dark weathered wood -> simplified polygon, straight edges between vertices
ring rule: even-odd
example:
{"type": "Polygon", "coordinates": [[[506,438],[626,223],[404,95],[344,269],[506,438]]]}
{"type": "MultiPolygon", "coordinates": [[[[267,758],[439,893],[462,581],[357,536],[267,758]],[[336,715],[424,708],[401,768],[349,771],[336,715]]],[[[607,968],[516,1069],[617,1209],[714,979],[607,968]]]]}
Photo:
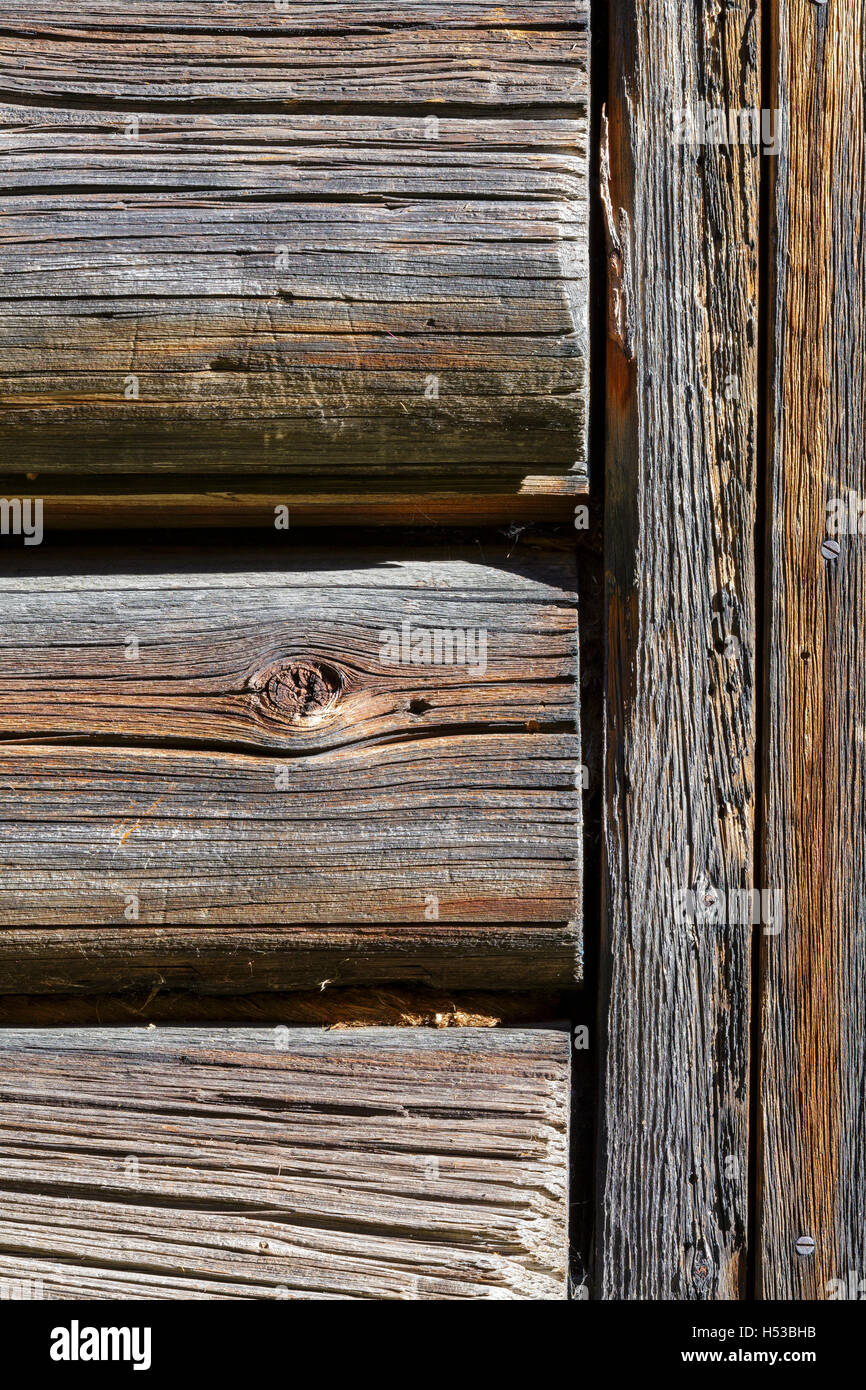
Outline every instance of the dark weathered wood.
{"type": "Polygon", "coordinates": [[[864,375],[866,272],[862,236],[866,134],[864,130],[864,63],[866,59],[866,5],[860,0],[818,7],[804,0],[774,0],[773,105],[786,113],[772,201],[774,232],[771,281],[770,482],[767,570],[767,692],[763,876],[768,887],[782,896],[781,932],[765,937],[762,968],[759,1296],[769,1299],[864,1298],[866,1279],[866,1122],[862,1090],[866,1073],[866,888],[864,799],[866,551],[866,386],[864,375]],[[796,1250],[800,1237],[814,1240],[814,1254],[796,1250]]]}
{"type": "Polygon", "coordinates": [[[586,476],[587,6],[584,1],[510,11],[468,3],[399,7],[396,16],[375,5],[256,7],[134,2],[115,6],[87,5],[71,22],[40,5],[0,6],[0,123],[4,127],[6,211],[0,231],[1,437],[11,442],[7,465],[20,473],[276,472],[389,483],[426,466],[461,488],[500,483],[519,495],[521,478],[539,474],[573,480],[586,476]]]}
{"type": "MultiPolygon", "coordinates": [[[[428,987],[396,984],[371,987],[278,991],[221,995],[155,988],[113,993],[0,995],[0,1027],[50,1027],[126,1025],[139,1026],[152,1023],[202,1024],[297,1025],[347,1029],[387,1026],[402,1028],[430,1027],[435,1029],[552,1026],[552,1021],[566,1019],[570,1013],[570,996],[559,991],[433,989],[428,987]]],[[[583,1124],[589,1123],[589,1108],[583,1124]]]]}
{"type": "Polygon", "coordinates": [[[291,923],[205,926],[200,924],[145,926],[58,927],[51,924],[26,928],[0,927],[0,993],[50,993],[72,991],[91,996],[142,994],[149,998],[166,989],[225,996],[284,989],[319,989],[351,985],[368,986],[386,980],[456,989],[560,987],[575,983],[582,975],[582,929],[578,918],[571,922],[474,923],[439,921],[296,925],[291,923]]]}
{"type": "Polygon", "coordinates": [[[675,1299],[735,1298],[743,1294],[747,1235],[750,928],[714,924],[709,892],[753,887],[755,637],[753,539],[756,463],[758,151],[677,143],[677,112],[697,105],[760,108],[757,4],[730,7],[715,0],[619,0],[610,6],[609,150],[602,161],[610,256],[606,549],[608,626],[605,917],[602,962],[606,1049],[603,1076],[600,1183],[599,1294],[606,1298],[675,1299]],[[679,893],[698,893],[705,919],[692,926],[678,919],[679,893]]]}
{"type": "Polygon", "coordinates": [[[276,516],[283,517],[288,506],[290,528],[363,526],[425,527],[431,525],[486,527],[513,523],[570,522],[589,487],[586,476],[526,476],[503,467],[496,479],[455,479],[446,487],[441,476],[422,471],[393,481],[354,479],[331,485],[289,471],[269,478],[244,478],[242,483],[215,475],[100,475],[84,479],[62,476],[0,474],[0,498],[18,498],[24,506],[42,505],[45,532],[49,537],[70,529],[111,530],[153,528],[261,528],[274,530],[276,516]]]}
{"type": "Polygon", "coordinates": [[[0,1030],[0,1280],[42,1282],[42,1297],[108,1299],[328,1299],[561,1299],[566,1295],[567,1164],[569,1040],[565,1031],[377,1030],[200,1029],[0,1030]]]}
{"type": "Polygon", "coordinates": [[[524,984],[564,983],[578,971],[575,923],[580,911],[580,764],[576,701],[577,643],[573,556],[566,550],[489,543],[404,556],[398,547],[300,548],[124,552],[115,548],[18,552],[16,571],[0,582],[0,818],[5,824],[0,870],[0,922],[43,929],[6,938],[6,990],[108,985],[118,961],[125,961],[123,983],[205,981],[220,950],[229,957],[209,987],[248,989],[321,983],[388,977],[453,982],[459,961],[463,985],[513,983],[513,964],[477,978],[523,929],[535,948],[521,953],[524,984]],[[198,935],[194,928],[255,927],[252,931],[198,935]]]}

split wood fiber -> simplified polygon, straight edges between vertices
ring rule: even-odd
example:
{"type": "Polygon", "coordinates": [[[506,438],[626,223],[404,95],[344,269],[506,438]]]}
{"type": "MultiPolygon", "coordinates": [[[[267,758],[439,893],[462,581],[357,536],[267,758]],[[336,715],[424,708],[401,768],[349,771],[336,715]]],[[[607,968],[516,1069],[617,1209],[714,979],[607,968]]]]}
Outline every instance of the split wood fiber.
{"type": "Polygon", "coordinates": [[[406,553],[398,546],[240,548],[210,556],[202,549],[57,548],[18,553],[0,583],[0,820],[0,988],[7,992],[184,988],[231,992],[396,980],[469,989],[566,985],[580,976],[581,783],[577,704],[578,654],[574,556],[566,549],[489,541],[406,553]]]}
{"type": "Polygon", "coordinates": [[[458,489],[578,487],[586,473],[588,4],[583,0],[501,6],[451,0],[414,4],[192,4],[187,0],[92,0],[71,12],[39,0],[0,0],[0,68],[6,209],[0,234],[0,431],[8,468],[18,474],[282,473],[302,486],[341,479],[354,492],[412,489],[412,474],[425,467],[458,489]]]}
{"type": "Polygon", "coordinates": [[[866,682],[866,378],[866,270],[862,234],[866,152],[866,4],[861,0],[821,7],[800,0],[775,0],[773,38],[774,107],[784,112],[772,197],[775,238],[772,257],[766,668],[767,700],[763,825],[764,883],[781,897],[781,930],[763,938],[762,969],[758,1295],[766,1299],[864,1298],[866,1272],[866,1112],[864,1108],[866,989],[866,682]]]}
{"type": "Polygon", "coordinates": [[[605,1027],[599,1208],[600,1295],[610,1299],[732,1299],[744,1295],[748,1226],[751,928],[713,920],[713,895],[754,887],[755,667],[754,535],[758,421],[758,239],[760,151],[752,145],[705,146],[681,137],[684,111],[696,116],[700,101],[712,108],[761,110],[758,0],[731,7],[713,0],[620,0],[610,6],[609,141],[602,160],[610,281],[606,482],[607,664],[603,997],[605,1027]],[[690,922],[678,910],[687,891],[699,905],[690,922]]]}
{"type": "Polygon", "coordinates": [[[0,1030],[0,1280],[36,1283],[48,1299],[561,1299],[566,1296],[569,1036],[551,1030],[372,1030],[200,1029],[0,1030]]]}

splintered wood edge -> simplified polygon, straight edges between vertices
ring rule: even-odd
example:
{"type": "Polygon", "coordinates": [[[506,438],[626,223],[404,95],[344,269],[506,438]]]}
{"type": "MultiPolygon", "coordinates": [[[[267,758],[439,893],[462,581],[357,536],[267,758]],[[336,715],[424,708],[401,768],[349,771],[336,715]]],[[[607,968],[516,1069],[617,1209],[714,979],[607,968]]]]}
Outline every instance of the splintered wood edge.
{"type": "Polygon", "coordinates": [[[567,1295],[571,1044],[566,1028],[414,1030],[371,1028],[349,1032],[273,1027],[151,1027],[0,1029],[0,1082],[4,1095],[2,1130],[16,1140],[3,1159],[0,1276],[44,1282],[51,1298],[207,1298],[565,1299],[567,1295]]]}

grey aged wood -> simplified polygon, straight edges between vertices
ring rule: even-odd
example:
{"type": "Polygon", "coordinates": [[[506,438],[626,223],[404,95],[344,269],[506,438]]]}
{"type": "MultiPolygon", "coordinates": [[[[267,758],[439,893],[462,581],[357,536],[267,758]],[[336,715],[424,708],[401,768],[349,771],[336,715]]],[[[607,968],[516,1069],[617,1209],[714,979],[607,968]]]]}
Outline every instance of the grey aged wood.
{"type": "Polygon", "coordinates": [[[58,15],[54,6],[2,2],[0,58],[6,211],[0,230],[0,391],[7,466],[18,473],[282,473],[309,492],[311,479],[349,481],[357,492],[410,482],[415,470],[429,468],[463,488],[503,486],[520,496],[525,479],[557,478],[566,496],[586,478],[587,5],[585,1],[509,8],[472,4],[289,6],[194,5],[135,0],[58,15]]]}
{"type": "Polygon", "coordinates": [[[765,938],[762,963],[759,1296],[768,1299],[860,1298],[866,1289],[866,1126],[862,1091],[866,1074],[866,877],[864,871],[866,524],[866,393],[863,338],[866,321],[866,267],[863,246],[865,5],[862,0],[819,8],[800,0],[776,0],[772,104],[788,113],[772,198],[775,233],[771,278],[770,485],[767,569],[767,695],[763,874],[782,899],[782,931],[765,938]],[[796,1252],[800,1236],[814,1240],[814,1255],[796,1252]]]}
{"type": "Polygon", "coordinates": [[[760,108],[758,10],[753,0],[737,8],[706,0],[685,6],[670,0],[629,0],[610,8],[609,144],[602,167],[609,250],[608,435],[606,487],[607,677],[603,982],[604,1055],[599,1190],[600,1297],[674,1299],[736,1298],[744,1292],[748,1210],[750,929],[713,923],[710,893],[753,887],[755,615],[753,546],[757,425],[759,153],[750,147],[709,148],[677,143],[677,113],[702,101],[716,107],[760,108]],[[705,920],[691,925],[677,920],[678,892],[695,891],[705,920]]]}
{"type": "Polygon", "coordinates": [[[0,587],[0,815],[5,831],[0,859],[1,987],[11,992],[153,983],[244,990],[397,977],[463,986],[568,983],[579,971],[581,844],[574,559],[567,549],[496,544],[401,553],[399,545],[365,547],[360,540],[348,550],[290,545],[233,551],[81,549],[21,552],[0,587]]]}
{"type": "Polygon", "coordinates": [[[370,1030],[200,1029],[0,1030],[0,1281],[40,1283],[44,1298],[143,1299],[558,1299],[566,1297],[569,1038],[567,1033],[541,1030],[370,1030]]]}

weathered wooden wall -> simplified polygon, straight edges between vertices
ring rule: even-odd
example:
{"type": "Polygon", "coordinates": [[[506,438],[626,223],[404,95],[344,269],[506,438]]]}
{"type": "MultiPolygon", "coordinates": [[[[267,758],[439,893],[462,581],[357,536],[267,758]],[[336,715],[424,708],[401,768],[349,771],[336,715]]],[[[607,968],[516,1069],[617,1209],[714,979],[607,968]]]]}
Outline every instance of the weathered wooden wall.
{"type": "Polygon", "coordinates": [[[564,1298],[568,1287],[569,1034],[507,1026],[562,1018],[561,994],[582,976],[582,795],[575,562],[569,541],[525,532],[533,521],[572,521],[573,498],[587,491],[588,227],[588,0],[536,0],[503,7],[475,0],[234,3],[230,0],[94,0],[75,11],[0,0],[0,431],[4,535],[22,497],[44,507],[45,544],[4,555],[0,589],[0,1276],[3,1291],[43,1280],[50,1298],[564,1298]],[[109,534],[119,527],[269,527],[270,543],[179,534],[161,547],[109,534]],[[442,524],[472,526],[468,541],[385,532],[375,547],[360,527],[442,524]],[[180,1031],[88,1031],[86,1023],[135,1019],[197,1023],[180,1031]],[[310,543],[297,538],[303,525],[355,527],[310,543]],[[276,1018],[295,1026],[253,1033],[244,1022],[276,1018]],[[57,532],[86,526],[110,533],[100,542],[57,532]]]}
{"type": "Polygon", "coordinates": [[[560,1299],[566,1297],[569,1034],[547,1030],[366,1030],[200,1029],[0,1030],[0,1279],[9,1284],[42,1281],[44,1298],[131,1299],[485,1299],[560,1299]]]}
{"type": "Polygon", "coordinates": [[[765,796],[763,822],[764,880],[782,898],[781,930],[764,939],[762,968],[758,1292],[763,1298],[864,1298],[866,1274],[866,749],[866,376],[866,265],[862,237],[866,152],[866,5],[860,0],[820,7],[803,0],[778,0],[774,7],[772,105],[786,114],[773,192],[767,597],[765,796]]]}
{"type": "MultiPolygon", "coordinates": [[[[497,540],[344,539],[253,553],[220,539],[211,558],[187,535],[162,552],[106,546],[21,550],[0,583],[0,1023],[161,1019],[267,1019],[285,998],[286,1021],[431,1023],[444,1033],[290,1033],[283,1054],[257,1033],[0,1034],[0,1170],[12,1207],[0,1234],[0,1279],[34,1268],[73,1294],[268,1298],[274,1263],[290,1296],[563,1297],[567,1037],[460,1029],[557,1017],[562,1001],[490,993],[572,985],[580,978],[582,885],[576,586],[568,544],[513,528],[497,540]],[[383,662],[382,633],[416,628],[487,631],[485,670],[383,662]],[[303,1189],[260,1192],[238,1163],[267,1137],[303,1189]],[[124,1187],[130,1135],[147,1160],[134,1195],[124,1187]],[[171,1107],[183,1134],[167,1142],[152,1105],[171,1107]],[[232,1108],[215,1136],[211,1097],[232,1108]],[[123,1243],[114,1207],[139,1224],[123,1243]],[[356,986],[403,981],[375,997],[356,986]]],[[[862,244],[866,2],[612,0],[599,184],[606,238],[605,775],[602,884],[597,1297],[669,1300],[856,1296],[866,1275],[866,951],[863,814],[866,272],[862,244]],[[750,137],[701,144],[698,111],[768,114],[777,156],[750,137]]],[[[48,526],[269,525],[282,504],[297,525],[562,520],[587,481],[588,4],[555,0],[506,7],[456,0],[265,7],[92,0],[83,16],[0,3],[8,213],[0,223],[4,495],[44,495],[48,526]]]]}
{"type": "Polygon", "coordinates": [[[588,4],[583,0],[507,7],[472,3],[306,5],[189,5],[181,0],[93,2],[71,15],[40,4],[1,4],[0,75],[7,211],[0,234],[1,437],[7,440],[7,466],[22,473],[280,472],[309,492],[311,481],[350,480],[354,490],[413,489],[413,473],[431,468],[459,489],[574,490],[586,473],[588,4]]]}
{"type": "Polygon", "coordinates": [[[6,991],[189,983],[225,991],[399,977],[478,986],[567,984],[579,977],[581,838],[574,558],[567,550],[489,541],[483,546],[365,546],[359,538],[351,548],[298,546],[224,550],[55,548],[38,563],[27,554],[0,584],[0,815],[6,826],[0,863],[0,955],[6,991]]]}

